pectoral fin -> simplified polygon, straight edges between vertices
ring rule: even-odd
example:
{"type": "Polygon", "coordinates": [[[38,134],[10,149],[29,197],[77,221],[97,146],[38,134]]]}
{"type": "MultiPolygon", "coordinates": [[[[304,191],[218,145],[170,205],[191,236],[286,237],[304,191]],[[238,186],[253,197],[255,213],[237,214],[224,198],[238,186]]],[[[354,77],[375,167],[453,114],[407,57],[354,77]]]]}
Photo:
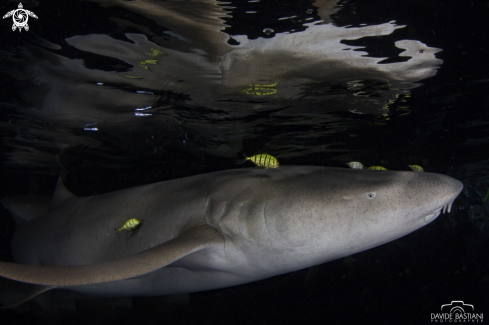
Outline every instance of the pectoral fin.
{"type": "Polygon", "coordinates": [[[122,280],[146,274],[166,266],[188,255],[198,251],[218,245],[223,244],[223,237],[214,229],[206,225],[194,228],[171,240],[160,245],[126,258],[93,265],[73,266],[35,266],[4,262],[0,262],[0,276],[14,280],[34,284],[60,287],[101,283],[122,280]]]}

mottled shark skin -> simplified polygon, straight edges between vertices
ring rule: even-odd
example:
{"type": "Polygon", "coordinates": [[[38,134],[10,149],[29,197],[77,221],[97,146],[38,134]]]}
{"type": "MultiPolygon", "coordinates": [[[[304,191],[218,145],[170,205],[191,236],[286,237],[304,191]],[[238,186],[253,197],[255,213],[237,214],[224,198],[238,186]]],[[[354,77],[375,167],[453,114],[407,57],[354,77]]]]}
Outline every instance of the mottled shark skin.
{"type": "MultiPolygon", "coordinates": [[[[369,249],[404,236],[431,222],[454,201],[463,188],[462,183],[448,176],[431,173],[365,170],[304,166],[282,166],[275,169],[249,168],[221,171],[141,186],[90,197],[75,197],[59,183],[49,213],[24,224],[14,235],[12,246],[15,263],[0,262],[0,276],[22,282],[70,289],[78,292],[106,296],[141,296],[164,295],[206,290],[238,285],[313,266],[369,249]],[[135,230],[117,231],[130,218],[137,218],[142,222],[135,230]]],[[[15,207],[4,202],[15,215],[15,207]]]]}

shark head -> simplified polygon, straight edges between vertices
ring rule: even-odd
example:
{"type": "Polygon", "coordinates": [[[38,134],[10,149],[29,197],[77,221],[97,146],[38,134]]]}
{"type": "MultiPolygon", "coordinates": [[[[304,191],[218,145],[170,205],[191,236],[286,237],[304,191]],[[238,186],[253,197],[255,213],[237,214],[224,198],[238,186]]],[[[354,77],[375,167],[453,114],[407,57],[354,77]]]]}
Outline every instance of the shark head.
{"type": "Polygon", "coordinates": [[[279,248],[277,256],[282,268],[297,269],[321,263],[365,250],[389,242],[406,235],[426,225],[436,219],[442,212],[449,211],[453,202],[463,188],[462,183],[450,177],[438,174],[419,172],[405,172],[341,169],[331,168],[327,169],[309,170],[285,181],[280,194],[276,193],[275,198],[267,203],[264,213],[265,228],[270,240],[267,245],[279,248]]]}

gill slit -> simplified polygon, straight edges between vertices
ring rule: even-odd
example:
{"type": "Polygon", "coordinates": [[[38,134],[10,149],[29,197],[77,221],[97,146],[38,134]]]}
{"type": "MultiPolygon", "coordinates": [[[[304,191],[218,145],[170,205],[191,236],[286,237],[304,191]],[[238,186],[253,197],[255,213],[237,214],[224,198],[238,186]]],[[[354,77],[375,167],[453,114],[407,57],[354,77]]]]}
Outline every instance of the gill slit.
{"type": "Polygon", "coordinates": [[[218,224],[219,230],[223,237],[224,241],[224,251],[226,251],[226,238],[227,236],[232,243],[232,239],[231,236],[224,231],[221,226],[221,221],[223,220],[223,216],[225,216],[227,211],[228,207],[227,201],[224,201],[224,206],[223,211],[219,219],[218,224]]]}
{"type": "MultiPolygon", "coordinates": [[[[209,215],[210,214],[209,209],[211,198],[209,195],[207,198],[207,201],[204,209],[205,211],[205,224],[210,227],[216,230],[223,237],[224,245],[224,251],[226,248],[226,236],[230,237],[228,236],[230,235],[225,234],[219,224],[219,229],[215,227],[210,223],[208,219],[209,215]]],[[[225,203],[224,212],[226,211],[227,203],[227,201],[225,201],[225,203]]],[[[225,214],[223,213],[223,214],[221,216],[225,214]]]]}
{"type": "Polygon", "coordinates": [[[208,220],[209,213],[210,197],[209,195],[207,198],[206,204],[204,208],[205,214],[205,223],[209,226],[213,228],[214,228],[210,223],[208,220]]]}
{"type": "Polygon", "coordinates": [[[268,200],[267,200],[263,209],[263,216],[265,227],[266,225],[267,232],[272,239],[273,240],[277,242],[278,242],[271,233],[269,227],[268,222],[267,224],[267,219],[265,215],[266,208],[268,204],[268,200]]]}
{"type": "Polygon", "coordinates": [[[243,209],[246,204],[246,201],[244,201],[241,206],[240,211],[238,217],[238,228],[242,237],[246,240],[251,244],[253,244],[253,241],[249,240],[249,238],[245,235],[241,226],[242,222],[242,215],[243,209]]]}

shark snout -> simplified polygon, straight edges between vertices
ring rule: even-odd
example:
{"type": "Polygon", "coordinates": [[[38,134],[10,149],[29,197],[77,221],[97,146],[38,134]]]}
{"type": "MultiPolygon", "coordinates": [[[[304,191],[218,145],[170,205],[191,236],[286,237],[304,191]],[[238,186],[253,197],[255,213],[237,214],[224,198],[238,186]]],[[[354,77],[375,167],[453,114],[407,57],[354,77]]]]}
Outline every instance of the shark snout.
{"type": "Polygon", "coordinates": [[[454,201],[458,196],[463,189],[463,183],[451,177],[443,175],[436,174],[437,179],[433,181],[432,185],[436,187],[436,199],[434,200],[435,206],[431,213],[424,216],[424,221],[427,223],[432,221],[442,213],[447,213],[451,212],[451,208],[454,201]]]}
{"type": "Polygon", "coordinates": [[[450,212],[451,206],[452,205],[454,200],[456,199],[463,189],[463,183],[451,177],[443,175],[438,175],[442,177],[446,185],[446,204],[444,204],[444,207],[443,212],[447,212],[446,211],[450,212]]]}

